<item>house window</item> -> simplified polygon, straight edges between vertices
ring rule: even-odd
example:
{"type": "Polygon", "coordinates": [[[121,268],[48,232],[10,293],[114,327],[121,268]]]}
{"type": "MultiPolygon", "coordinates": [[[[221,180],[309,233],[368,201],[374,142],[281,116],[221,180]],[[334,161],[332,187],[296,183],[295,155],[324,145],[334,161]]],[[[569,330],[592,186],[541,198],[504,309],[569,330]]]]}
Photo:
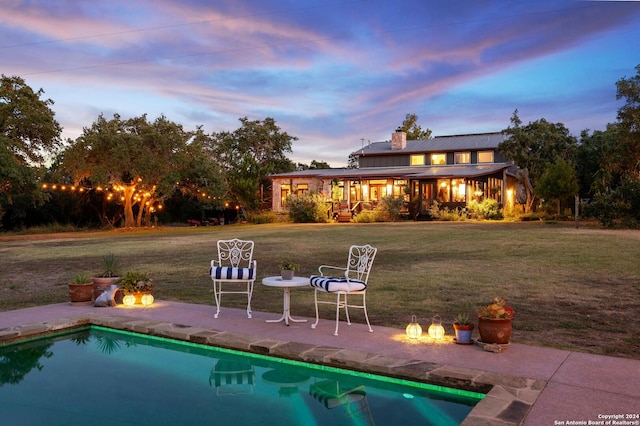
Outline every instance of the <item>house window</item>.
{"type": "Polygon", "coordinates": [[[437,196],[437,201],[442,202],[449,202],[450,200],[450,180],[448,179],[438,179],[437,182],[438,191],[437,196]]]}
{"type": "Polygon", "coordinates": [[[290,193],[290,185],[286,184],[282,184],[284,185],[281,185],[281,197],[280,195],[281,206],[284,207],[287,205],[286,200],[290,193]]]}
{"type": "Polygon", "coordinates": [[[412,166],[421,166],[425,165],[425,158],[424,154],[420,154],[418,155],[411,155],[410,160],[411,167],[412,166]]]}
{"type": "Polygon", "coordinates": [[[365,201],[378,201],[382,197],[390,195],[392,190],[391,185],[388,185],[386,179],[379,179],[377,180],[370,180],[368,187],[368,199],[365,199],[365,201]]]}
{"type": "Polygon", "coordinates": [[[446,154],[442,153],[443,154],[432,154],[431,157],[431,164],[434,165],[445,165],[446,163],[446,154]]]}
{"type": "Polygon", "coordinates": [[[470,152],[456,152],[455,155],[455,164],[469,164],[471,161],[471,156],[470,152]]]}
{"type": "Polygon", "coordinates": [[[466,184],[464,179],[451,179],[452,197],[452,201],[457,202],[466,202],[466,184]]]}
{"type": "Polygon", "coordinates": [[[393,196],[397,198],[398,197],[403,197],[408,202],[409,198],[410,189],[408,185],[408,181],[406,180],[394,180],[393,185],[393,196]]]}
{"type": "Polygon", "coordinates": [[[478,154],[478,163],[493,163],[494,161],[494,152],[492,151],[479,151],[478,154]]]}
{"type": "Polygon", "coordinates": [[[457,202],[461,203],[466,201],[466,183],[464,179],[438,179],[437,184],[438,188],[437,201],[442,202],[457,202]]]}
{"type": "Polygon", "coordinates": [[[308,193],[308,184],[298,184],[297,187],[296,195],[299,196],[303,196],[307,191],[308,193]]]}

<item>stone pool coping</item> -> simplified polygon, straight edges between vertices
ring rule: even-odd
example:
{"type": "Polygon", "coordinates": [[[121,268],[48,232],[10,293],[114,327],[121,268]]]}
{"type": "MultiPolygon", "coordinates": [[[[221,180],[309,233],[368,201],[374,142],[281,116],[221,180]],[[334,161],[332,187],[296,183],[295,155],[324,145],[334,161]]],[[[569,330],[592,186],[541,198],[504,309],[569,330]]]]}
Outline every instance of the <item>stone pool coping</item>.
{"type": "Polygon", "coordinates": [[[214,328],[187,325],[167,321],[97,312],[14,326],[0,329],[0,346],[16,341],[85,326],[93,325],[218,347],[353,370],[487,394],[473,409],[461,425],[489,425],[506,426],[522,424],[527,414],[547,384],[545,380],[503,374],[412,359],[377,354],[358,350],[288,341],[242,333],[218,330],[214,328]]]}

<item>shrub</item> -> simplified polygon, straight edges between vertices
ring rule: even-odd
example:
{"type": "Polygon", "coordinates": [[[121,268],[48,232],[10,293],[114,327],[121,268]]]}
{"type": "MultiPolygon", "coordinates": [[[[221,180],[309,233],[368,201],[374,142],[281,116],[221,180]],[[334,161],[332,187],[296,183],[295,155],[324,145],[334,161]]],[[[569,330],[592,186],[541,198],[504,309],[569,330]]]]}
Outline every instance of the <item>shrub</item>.
{"type": "Polygon", "coordinates": [[[613,227],[619,224],[625,227],[632,228],[637,228],[640,220],[640,181],[629,178],[625,178],[619,187],[614,190],[599,194],[585,207],[584,211],[585,215],[593,217],[600,221],[603,226],[613,227]]]}
{"type": "Polygon", "coordinates": [[[474,200],[470,201],[467,205],[468,211],[472,219],[487,220],[499,220],[503,218],[502,212],[500,211],[499,206],[497,201],[493,199],[486,198],[479,202],[474,200]]]}
{"type": "Polygon", "coordinates": [[[521,214],[518,216],[518,220],[525,222],[530,221],[541,221],[543,218],[543,216],[537,212],[531,212],[529,213],[525,213],[521,214]]]}
{"type": "Polygon", "coordinates": [[[466,218],[466,212],[459,208],[453,209],[445,208],[439,210],[438,216],[438,220],[445,221],[464,221],[466,218]]]}
{"type": "Polygon", "coordinates": [[[441,213],[439,204],[437,201],[433,201],[433,202],[427,211],[429,212],[431,218],[434,219],[439,219],[440,217],[440,213],[441,213]]]}
{"type": "Polygon", "coordinates": [[[256,224],[260,224],[271,223],[276,222],[276,213],[269,211],[262,211],[264,212],[253,213],[249,215],[249,222],[256,224]]]}
{"type": "Polygon", "coordinates": [[[289,219],[295,223],[302,223],[325,222],[327,221],[325,208],[324,204],[317,193],[310,193],[299,196],[287,196],[287,202],[289,219]]]}
{"type": "Polygon", "coordinates": [[[380,210],[363,210],[350,220],[351,222],[358,223],[364,223],[383,222],[385,221],[385,217],[384,213],[380,210]]]}
{"type": "Polygon", "coordinates": [[[386,196],[381,198],[379,208],[382,214],[387,216],[392,222],[398,220],[401,211],[404,204],[404,199],[401,197],[386,196]]]}

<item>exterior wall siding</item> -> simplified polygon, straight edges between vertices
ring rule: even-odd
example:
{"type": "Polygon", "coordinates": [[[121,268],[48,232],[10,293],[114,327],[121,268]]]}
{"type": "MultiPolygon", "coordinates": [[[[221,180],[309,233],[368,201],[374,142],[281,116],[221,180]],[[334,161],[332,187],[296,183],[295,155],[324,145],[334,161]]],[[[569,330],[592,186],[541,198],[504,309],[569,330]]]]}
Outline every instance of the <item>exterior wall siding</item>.
{"type": "Polygon", "coordinates": [[[359,164],[360,168],[379,167],[387,167],[410,166],[410,155],[406,154],[397,154],[395,155],[373,156],[364,156],[359,158],[359,164]]]}

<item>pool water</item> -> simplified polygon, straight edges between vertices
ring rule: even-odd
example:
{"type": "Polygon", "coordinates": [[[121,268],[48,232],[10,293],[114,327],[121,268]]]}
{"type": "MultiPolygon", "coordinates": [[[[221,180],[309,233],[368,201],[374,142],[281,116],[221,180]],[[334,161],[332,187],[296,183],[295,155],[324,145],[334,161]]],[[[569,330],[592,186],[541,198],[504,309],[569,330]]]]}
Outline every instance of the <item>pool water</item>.
{"type": "Polygon", "coordinates": [[[274,358],[118,331],[93,327],[72,333],[14,344],[0,348],[0,411],[3,425],[197,425],[201,424],[230,425],[458,425],[484,395],[480,394],[274,358]]]}

